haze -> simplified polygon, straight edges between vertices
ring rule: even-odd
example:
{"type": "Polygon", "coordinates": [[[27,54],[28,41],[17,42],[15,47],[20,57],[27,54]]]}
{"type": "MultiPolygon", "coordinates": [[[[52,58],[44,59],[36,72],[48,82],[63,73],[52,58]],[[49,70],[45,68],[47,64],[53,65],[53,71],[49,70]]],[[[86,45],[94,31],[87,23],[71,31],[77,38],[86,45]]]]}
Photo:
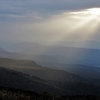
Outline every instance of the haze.
{"type": "Polygon", "coordinates": [[[26,42],[24,41],[31,42],[35,42],[40,43],[45,41],[50,44],[54,44],[56,41],[56,43],[60,41],[84,41],[88,40],[95,41],[100,41],[99,39],[100,37],[100,27],[99,29],[100,23],[100,10],[99,6],[100,2],[99,0],[86,0],[82,1],[78,0],[39,0],[35,1],[37,0],[13,0],[6,1],[8,0],[1,0],[0,3],[0,40],[6,41],[19,42],[26,42]]]}

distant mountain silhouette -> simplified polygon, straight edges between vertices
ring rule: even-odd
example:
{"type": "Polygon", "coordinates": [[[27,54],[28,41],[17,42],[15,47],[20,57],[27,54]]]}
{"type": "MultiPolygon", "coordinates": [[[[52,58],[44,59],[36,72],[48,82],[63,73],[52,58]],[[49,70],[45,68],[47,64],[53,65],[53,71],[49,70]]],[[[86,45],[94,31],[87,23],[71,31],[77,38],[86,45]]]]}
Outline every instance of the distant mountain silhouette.
{"type": "MultiPolygon", "coordinates": [[[[91,66],[100,66],[100,61],[99,63],[100,55],[100,50],[98,49],[92,49],[91,47],[91,49],[84,46],[85,47],[78,47],[76,46],[75,48],[75,45],[71,47],[71,45],[68,47],[62,45],[64,44],[65,43],[66,45],[66,43],[70,44],[71,43],[64,41],[64,42],[63,44],[63,41],[61,46],[59,43],[59,46],[55,45],[54,46],[52,45],[50,46],[49,44],[48,46],[32,42],[13,43],[11,43],[11,46],[9,42],[7,46],[7,43],[2,43],[2,41],[0,44],[2,49],[2,46],[3,46],[5,50],[9,51],[9,53],[2,53],[1,52],[0,57],[11,58],[20,58],[24,59],[23,58],[27,59],[34,60],[40,64],[44,62],[48,62],[57,63],[57,62],[65,64],[79,64],[91,66]],[[4,44],[4,47],[3,45],[4,44]]],[[[97,44],[99,48],[99,42],[91,41],[84,41],[82,42],[74,42],[78,45],[79,44],[82,46],[81,44],[83,43],[84,44],[95,44],[95,47],[97,44]]],[[[72,44],[74,44],[73,41],[72,44]]]]}
{"type": "MultiPolygon", "coordinates": [[[[22,51],[21,54],[22,54],[37,55],[35,54],[40,55],[46,55],[55,57],[58,56],[63,56],[59,58],[63,60],[63,61],[65,61],[61,63],[69,63],[80,64],[94,66],[100,66],[100,61],[99,63],[100,55],[100,50],[98,49],[88,49],[84,48],[68,47],[61,47],[45,46],[36,46],[38,47],[34,47],[28,48],[22,51]],[[71,59],[73,59],[69,61],[68,62],[66,58],[71,59]]],[[[57,61],[55,60],[53,60],[53,61],[57,61]]],[[[60,60],[59,60],[60,62],[62,61],[60,60]]],[[[52,59],[51,61],[52,63],[52,59]]]]}
{"type": "Polygon", "coordinates": [[[28,48],[31,48],[35,46],[44,46],[42,45],[46,46],[52,46],[56,47],[54,46],[63,47],[73,47],[82,48],[86,48],[90,49],[88,48],[95,49],[100,49],[100,44],[99,46],[100,42],[94,41],[76,41],[78,42],[72,41],[63,41],[53,42],[53,44],[49,45],[48,42],[49,41],[40,42],[42,43],[28,42],[18,42],[20,43],[15,42],[11,42],[7,41],[8,42],[2,41],[0,41],[0,47],[3,48],[8,51],[19,52],[28,48]]]}
{"type": "Polygon", "coordinates": [[[53,46],[54,45],[59,46],[70,47],[75,47],[82,48],[86,48],[90,49],[88,48],[95,49],[100,49],[100,42],[95,41],[91,41],[87,40],[88,41],[75,41],[77,42],[71,41],[62,41],[54,42],[53,46]]]}
{"type": "Polygon", "coordinates": [[[25,42],[17,43],[13,42],[15,43],[10,42],[6,42],[0,41],[0,47],[5,49],[6,50],[10,52],[20,52],[24,50],[25,49],[38,46],[42,46],[43,45],[33,42],[25,42]]]}
{"type": "Polygon", "coordinates": [[[7,51],[1,48],[0,47],[0,52],[7,52],[7,51]]]}

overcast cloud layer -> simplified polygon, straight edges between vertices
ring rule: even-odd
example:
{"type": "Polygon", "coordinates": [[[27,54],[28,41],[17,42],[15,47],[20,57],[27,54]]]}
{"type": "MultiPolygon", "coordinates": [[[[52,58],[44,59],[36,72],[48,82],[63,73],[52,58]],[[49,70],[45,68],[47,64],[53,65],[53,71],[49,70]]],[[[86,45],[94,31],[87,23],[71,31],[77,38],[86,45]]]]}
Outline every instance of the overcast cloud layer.
{"type": "Polygon", "coordinates": [[[56,13],[72,10],[77,10],[89,8],[98,7],[100,6],[100,0],[82,0],[84,1],[78,0],[0,0],[0,20],[2,20],[4,19],[5,18],[7,18],[6,20],[11,17],[13,18],[16,17],[20,18],[21,17],[31,17],[31,15],[39,14],[40,15],[47,15],[58,14],[56,13]],[[4,18],[3,19],[2,18],[3,16],[4,18]]]}
{"type": "MultiPolygon", "coordinates": [[[[90,8],[96,8],[100,6],[100,0],[64,0],[0,0],[0,39],[8,40],[25,41],[31,41],[36,40],[34,41],[43,40],[48,40],[49,37],[49,40],[53,38],[54,36],[54,40],[59,34],[59,37],[61,37],[59,32],[55,31],[55,27],[51,28],[53,29],[49,28],[49,31],[45,30],[46,24],[48,27],[52,27],[52,25],[56,26],[56,22],[58,25],[60,22],[57,23],[57,20],[54,24],[54,19],[62,17],[63,18],[64,13],[73,11],[77,11],[90,8]],[[44,30],[41,29],[45,28],[44,29],[44,30]],[[43,26],[44,24],[44,28],[43,26]],[[40,32],[39,30],[40,28],[40,32]],[[55,32],[57,33],[54,33],[55,32]]],[[[94,38],[99,40],[98,35],[99,37],[99,34],[94,38]]],[[[56,28],[58,28],[57,26],[56,28]]],[[[67,15],[66,16],[67,18],[67,15]]]]}

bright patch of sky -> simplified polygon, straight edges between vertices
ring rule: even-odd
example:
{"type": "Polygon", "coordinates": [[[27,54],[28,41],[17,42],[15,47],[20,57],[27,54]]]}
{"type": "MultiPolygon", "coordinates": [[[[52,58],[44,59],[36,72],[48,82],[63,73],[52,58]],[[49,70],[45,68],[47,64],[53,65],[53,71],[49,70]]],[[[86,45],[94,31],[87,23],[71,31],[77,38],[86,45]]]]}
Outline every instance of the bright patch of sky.
{"type": "Polygon", "coordinates": [[[95,40],[99,41],[100,35],[100,23],[99,25],[100,19],[100,7],[99,9],[100,0],[86,0],[82,1],[78,0],[0,0],[0,40],[22,41],[33,41],[37,42],[46,41],[54,41],[69,40],[73,41],[73,40],[77,41],[84,40],[95,40]]]}

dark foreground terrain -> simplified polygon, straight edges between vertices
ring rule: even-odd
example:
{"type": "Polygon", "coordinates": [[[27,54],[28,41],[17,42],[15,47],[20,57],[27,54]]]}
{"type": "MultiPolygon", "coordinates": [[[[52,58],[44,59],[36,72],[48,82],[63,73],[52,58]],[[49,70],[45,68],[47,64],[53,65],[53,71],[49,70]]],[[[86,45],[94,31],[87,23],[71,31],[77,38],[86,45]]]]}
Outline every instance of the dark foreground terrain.
{"type": "Polygon", "coordinates": [[[68,96],[55,96],[47,92],[44,92],[40,94],[36,93],[37,92],[27,91],[19,89],[10,88],[0,87],[0,100],[100,100],[100,96],[87,95],[83,95],[77,96],[79,95],[75,96],[70,96],[72,95],[68,96]]]}
{"type": "Polygon", "coordinates": [[[29,60],[10,59],[6,58],[0,58],[0,100],[100,100],[100,84],[99,73],[97,73],[98,77],[99,78],[94,78],[97,76],[94,74],[93,73],[94,77],[86,78],[88,77],[82,77],[78,75],[70,73],[66,71],[53,69],[43,67],[34,62],[35,61],[29,60]]]}
{"type": "MultiPolygon", "coordinates": [[[[70,73],[66,71],[53,69],[43,67],[37,64],[33,61],[29,60],[22,60],[14,59],[0,58],[0,86],[5,87],[17,89],[27,90],[35,92],[39,94],[44,93],[42,92],[46,91],[54,95],[60,95],[64,96],[69,95],[100,95],[100,80],[98,76],[98,78],[92,78],[94,77],[89,78],[85,77],[82,77],[78,75],[70,73]]],[[[92,75],[96,76],[95,74],[92,75]]],[[[99,76],[99,74],[97,75],[99,76]]]]}

